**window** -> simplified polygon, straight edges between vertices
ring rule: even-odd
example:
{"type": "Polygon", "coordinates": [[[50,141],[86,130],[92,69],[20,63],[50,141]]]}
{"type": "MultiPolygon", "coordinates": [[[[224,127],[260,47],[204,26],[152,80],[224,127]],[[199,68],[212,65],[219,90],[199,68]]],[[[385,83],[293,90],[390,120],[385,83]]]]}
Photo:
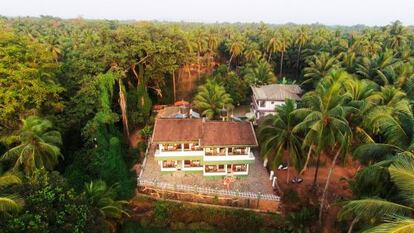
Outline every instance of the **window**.
{"type": "Polygon", "coordinates": [[[164,160],[163,163],[163,168],[175,168],[176,166],[177,161],[176,163],[176,161],[166,160],[164,160]]]}
{"type": "Polygon", "coordinates": [[[234,146],[232,155],[246,155],[247,153],[247,148],[245,147],[235,147],[234,146]]]}
{"type": "Polygon", "coordinates": [[[201,165],[200,160],[185,160],[184,163],[184,167],[187,168],[197,167],[201,167],[201,165]]]}
{"type": "Polygon", "coordinates": [[[261,107],[265,107],[265,101],[259,101],[259,106],[261,107]]]}
{"type": "Polygon", "coordinates": [[[205,168],[205,172],[208,173],[220,173],[225,172],[225,165],[206,165],[205,168]]]}
{"type": "Polygon", "coordinates": [[[245,164],[233,164],[233,172],[246,172],[247,170],[247,165],[245,164]]]}

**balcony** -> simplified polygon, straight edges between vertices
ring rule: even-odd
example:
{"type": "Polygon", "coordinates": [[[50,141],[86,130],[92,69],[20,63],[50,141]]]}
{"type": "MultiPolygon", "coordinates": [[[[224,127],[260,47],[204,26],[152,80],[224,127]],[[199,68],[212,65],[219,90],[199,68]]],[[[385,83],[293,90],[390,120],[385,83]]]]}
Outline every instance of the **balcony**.
{"type": "Polygon", "coordinates": [[[161,150],[157,149],[154,154],[155,158],[160,157],[178,157],[195,156],[202,156],[204,155],[204,151],[200,150],[161,150]]]}
{"type": "Polygon", "coordinates": [[[204,156],[204,161],[214,162],[215,161],[239,161],[243,160],[254,161],[255,159],[254,154],[251,152],[247,153],[249,154],[237,155],[228,155],[210,156],[204,156]]]}

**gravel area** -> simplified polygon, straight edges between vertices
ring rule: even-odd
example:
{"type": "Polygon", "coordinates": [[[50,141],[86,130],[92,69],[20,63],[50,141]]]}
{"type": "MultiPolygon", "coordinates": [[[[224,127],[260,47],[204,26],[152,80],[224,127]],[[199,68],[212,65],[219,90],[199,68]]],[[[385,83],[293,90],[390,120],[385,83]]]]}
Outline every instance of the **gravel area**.
{"type": "MultiPolygon", "coordinates": [[[[182,171],[170,172],[161,172],[158,163],[154,159],[154,148],[151,148],[141,178],[147,180],[155,180],[175,184],[194,185],[212,188],[222,189],[226,188],[223,183],[223,177],[206,177],[202,175],[202,172],[186,172],[182,171]]],[[[256,159],[255,163],[249,165],[249,175],[245,176],[237,177],[236,181],[230,185],[230,189],[233,190],[243,192],[252,192],[266,194],[272,194],[273,192],[269,178],[269,174],[263,166],[263,162],[255,155],[256,159]]]]}

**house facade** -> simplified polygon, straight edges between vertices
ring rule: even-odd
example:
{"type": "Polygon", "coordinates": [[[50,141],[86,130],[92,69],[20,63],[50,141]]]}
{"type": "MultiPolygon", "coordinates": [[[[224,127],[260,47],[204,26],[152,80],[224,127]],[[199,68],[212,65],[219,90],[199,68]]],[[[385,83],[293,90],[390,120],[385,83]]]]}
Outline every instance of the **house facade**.
{"type": "Polygon", "coordinates": [[[205,121],[204,119],[162,119],[160,118],[155,121],[152,143],[156,148],[154,155],[155,160],[157,160],[161,171],[165,171],[172,172],[177,171],[202,172],[204,176],[222,176],[230,174],[235,175],[248,175],[249,171],[249,165],[255,162],[255,158],[251,150],[258,145],[253,127],[250,122],[205,121]]]}
{"type": "Polygon", "coordinates": [[[291,99],[296,101],[300,100],[300,94],[302,93],[302,89],[298,85],[276,84],[267,85],[256,87],[252,86],[251,88],[253,93],[252,97],[251,110],[254,114],[257,121],[261,118],[270,114],[275,114],[275,110],[276,106],[284,105],[286,99],[291,99]]]}

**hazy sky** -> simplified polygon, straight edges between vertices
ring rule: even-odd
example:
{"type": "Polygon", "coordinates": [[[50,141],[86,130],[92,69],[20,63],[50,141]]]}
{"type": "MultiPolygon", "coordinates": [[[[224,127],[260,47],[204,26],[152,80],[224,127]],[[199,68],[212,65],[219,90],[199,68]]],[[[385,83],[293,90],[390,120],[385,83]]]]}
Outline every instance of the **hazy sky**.
{"type": "Polygon", "coordinates": [[[399,19],[405,24],[414,25],[414,0],[202,0],[81,0],[0,0],[0,15],[9,16],[29,16],[50,15],[65,18],[72,18],[81,16],[85,18],[153,20],[211,22],[261,22],[280,24],[289,22],[298,23],[320,23],[332,25],[338,24],[347,25],[361,24],[374,25],[384,25],[399,19]]]}

